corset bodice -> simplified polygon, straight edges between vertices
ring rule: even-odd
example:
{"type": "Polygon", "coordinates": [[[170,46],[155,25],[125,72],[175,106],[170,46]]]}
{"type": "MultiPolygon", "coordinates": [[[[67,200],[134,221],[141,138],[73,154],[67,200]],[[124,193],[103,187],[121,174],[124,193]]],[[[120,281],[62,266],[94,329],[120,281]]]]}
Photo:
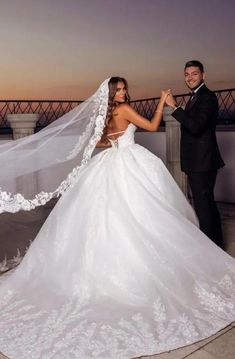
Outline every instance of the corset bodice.
{"type": "Polygon", "coordinates": [[[135,143],[134,137],[136,129],[136,127],[134,124],[130,123],[124,133],[114,140],[110,139],[109,140],[112,146],[118,148],[127,146],[135,143]]]}

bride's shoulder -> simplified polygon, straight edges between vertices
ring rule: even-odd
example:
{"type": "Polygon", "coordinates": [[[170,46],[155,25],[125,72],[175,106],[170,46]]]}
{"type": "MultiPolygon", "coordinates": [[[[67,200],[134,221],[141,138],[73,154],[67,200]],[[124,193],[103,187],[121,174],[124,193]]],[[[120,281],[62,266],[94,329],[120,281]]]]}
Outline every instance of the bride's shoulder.
{"type": "Polygon", "coordinates": [[[124,112],[133,110],[131,106],[127,103],[122,103],[121,105],[120,103],[116,109],[118,112],[124,112]]]}

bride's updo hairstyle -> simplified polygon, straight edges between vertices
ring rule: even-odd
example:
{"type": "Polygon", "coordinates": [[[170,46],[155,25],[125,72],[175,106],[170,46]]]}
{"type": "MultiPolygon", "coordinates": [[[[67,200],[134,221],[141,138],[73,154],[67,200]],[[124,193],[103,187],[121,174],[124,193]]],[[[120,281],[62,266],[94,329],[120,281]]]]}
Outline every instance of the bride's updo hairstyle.
{"type": "Polygon", "coordinates": [[[126,79],[121,77],[111,77],[108,84],[109,88],[109,94],[108,105],[106,121],[106,125],[108,125],[108,123],[112,116],[114,109],[120,104],[114,101],[114,100],[117,90],[118,82],[123,82],[125,86],[126,91],[125,98],[125,102],[129,103],[130,101],[130,97],[128,91],[128,84],[126,79]]]}

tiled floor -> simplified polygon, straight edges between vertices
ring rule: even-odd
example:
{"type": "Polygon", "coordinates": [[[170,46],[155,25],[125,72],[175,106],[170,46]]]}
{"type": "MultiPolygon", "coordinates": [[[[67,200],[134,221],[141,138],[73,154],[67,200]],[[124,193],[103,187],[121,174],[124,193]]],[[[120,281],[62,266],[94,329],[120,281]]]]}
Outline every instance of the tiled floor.
{"type": "MultiPolygon", "coordinates": [[[[235,359],[235,322],[215,335],[209,338],[183,348],[160,354],[151,356],[145,356],[138,359],[213,359],[235,359]]],[[[12,240],[13,233],[15,236],[15,231],[19,231],[20,234],[17,241],[19,248],[23,251],[24,249],[33,238],[37,232],[43,219],[44,219],[50,210],[48,206],[47,208],[33,212],[29,212],[24,215],[20,214],[14,217],[10,215],[1,215],[0,218],[1,237],[0,244],[0,253],[2,253],[1,261],[6,254],[8,258],[10,258],[15,255],[15,244],[12,240]]],[[[226,251],[230,254],[235,257],[235,205],[220,203],[219,207],[222,219],[223,229],[226,245],[226,251]]],[[[7,359],[5,356],[0,354],[0,359],[7,359]]],[[[24,358],[28,359],[32,358],[24,358]]]]}

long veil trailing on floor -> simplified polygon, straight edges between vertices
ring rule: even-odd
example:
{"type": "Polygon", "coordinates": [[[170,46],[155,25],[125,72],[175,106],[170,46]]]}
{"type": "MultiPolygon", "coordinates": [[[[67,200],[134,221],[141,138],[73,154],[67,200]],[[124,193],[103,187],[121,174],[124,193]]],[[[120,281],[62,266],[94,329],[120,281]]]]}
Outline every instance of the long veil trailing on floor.
{"type": "Polygon", "coordinates": [[[74,109],[57,120],[36,134],[14,141],[10,141],[0,146],[0,193],[0,213],[5,212],[10,212],[15,213],[22,209],[28,211],[46,203],[53,197],[57,197],[67,190],[76,180],[76,177],[80,169],[91,157],[93,151],[102,134],[105,122],[108,100],[108,83],[109,79],[106,79],[92,96],[74,109]]]}

